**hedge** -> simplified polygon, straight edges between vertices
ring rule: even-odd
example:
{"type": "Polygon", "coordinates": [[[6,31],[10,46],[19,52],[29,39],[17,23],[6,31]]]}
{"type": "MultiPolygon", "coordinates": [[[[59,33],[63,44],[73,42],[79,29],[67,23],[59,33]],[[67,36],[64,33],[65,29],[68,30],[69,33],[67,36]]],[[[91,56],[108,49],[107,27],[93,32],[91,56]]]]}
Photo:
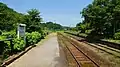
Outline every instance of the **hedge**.
{"type": "Polygon", "coordinates": [[[120,32],[116,32],[118,33],[115,33],[114,37],[116,40],[120,40],[120,32]]]}
{"type": "MultiPolygon", "coordinates": [[[[3,41],[3,38],[5,39],[11,37],[13,38],[12,42],[13,46],[14,44],[12,52],[13,54],[16,53],[23,51],[25,48],[31,46],[29,45],[33,45],[37,43],[47,35],[43,32],[38,33],[40,32],[38,32],[26,33],[26,41],[25,43],[23,38],[19,38],[18,40],[16,33],[12,31],[13,32],[7,32],[9,33],[6,32],[1,35],[0,37],[3,41]],[[4,37],[2,36],[6,36],[4,37]]],[[[2,48],[3,46],[4,49],[1,49],[2,53],[4,59],[10,56],[11,54],[11,49],[9,41],[5,41],[5,43],[2,43],[4,44],[0,46],[2,48]],[[3,51],[2,52],[2,50],[3,50],[3,51]]]]}

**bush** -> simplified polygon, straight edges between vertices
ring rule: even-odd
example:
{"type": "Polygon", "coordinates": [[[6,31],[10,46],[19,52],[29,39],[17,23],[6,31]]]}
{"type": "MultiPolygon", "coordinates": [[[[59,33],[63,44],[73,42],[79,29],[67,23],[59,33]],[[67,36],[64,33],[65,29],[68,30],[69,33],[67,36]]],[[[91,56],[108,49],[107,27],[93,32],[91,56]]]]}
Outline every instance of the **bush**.
{"type": "MultiPolygon", "coordinates": [[[[13,53],[21,52],[19,51],[21,51],[25,49],[25,48],[38,42],[45,36],[44,33],[34,32],[30,33],[26,33],[26,45],[23,38],[20,38],[18,39],[15,33],[16,32],[4,32],[6,33],[2,34],[7,36],[11,35],[13,39],[13,43],[14,47],[13,45],[13,51],[12,49],[13,53]]],[[[0,44],[2,44],[0,50],[1,48],[0,53],[4,54],[3,55],[3,58],[6,58],[10,56],[11,54],[11,47],[9,42],[7,41],[6,40],[5,44],[1,42],[0,44]],[[5,47],[5,45],[6,45],[6,46],[5,47]]],[[[3,39],[3,37],[1,36],[0,38],[3,39]]]]}
{"type": "Polygon", "coordinates": [[[5,59],[8,58],[11,54],[12,56],[11,52],[11,49],[7,46],[6,46],[3,52],[3,58],[1,59],[5,59]]]}
{"type": "Polygon", "coordinates": [[[15,31],[11,31],[9,32],[5,32],[1,35],[8,37],[6,38],[16,38],[17,36],[15,31]]]}
{"type": "Polygon", "coordinates": [[[86,34],[90,34],[92,30],[86,30],[85,32],[86,34]]]}
{"type": "Polygon", "coordinates": [[[0,36],[0,40],[2,40],[6,39],[6,36],[0,36]]]}
{"type": "Polygon", "coordinates": [[[13,40],[14,47],[13,47],[15,51],[20,51],[24,50],[25,46],[25,44],[24,39],[20,38],[21,39],[15,38],[13,40]]]}
{"type": "Polygon", "coordinates": [[[42,34],[37,32],[33,32],[31,33],[26,33],[26,38],[27,46],[32,45],[38,42],[42,39],[42,34]]]}
{"type": "Polygon", "coordinates": [[[114,38],[118,40],[120,39],[120,32],[116,32],[118,33],[115,33],[114,38]]]}
{"type": "Polygon", "coordinates": [[[42,39],[43,38],[50,33],[52,33],[50,31],[46,30],[44,30],[42,35],[42,39]]]}
{"type": "Polygon", "coordinates": [[[0,35],[2,35],[2,31],[0,29],[0,35]]]}

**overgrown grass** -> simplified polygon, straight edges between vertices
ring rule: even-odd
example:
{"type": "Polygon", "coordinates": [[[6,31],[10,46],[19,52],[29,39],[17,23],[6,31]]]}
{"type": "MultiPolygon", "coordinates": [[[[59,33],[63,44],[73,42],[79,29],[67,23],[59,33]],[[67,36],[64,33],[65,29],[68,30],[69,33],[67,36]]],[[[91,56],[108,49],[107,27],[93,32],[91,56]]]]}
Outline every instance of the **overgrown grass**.
{"type": "Polygon", "coordinates": [[[110,39],[105,39],[105,41],[107,41],[120,44],[120,40],[116,40],[110,39]]]}

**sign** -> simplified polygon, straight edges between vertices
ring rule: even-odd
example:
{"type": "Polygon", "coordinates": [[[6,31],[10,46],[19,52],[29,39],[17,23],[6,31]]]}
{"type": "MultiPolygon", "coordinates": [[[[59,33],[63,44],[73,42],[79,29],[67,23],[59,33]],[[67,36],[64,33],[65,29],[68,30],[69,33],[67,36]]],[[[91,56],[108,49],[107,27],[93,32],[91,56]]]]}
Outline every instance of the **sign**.
{"type": "Polygon", "coordinates": [[[25,35],[25,31],[23,26],[20,26],[19,29],[19,36],[24,36],[25,35]]]}
{"type": "Polygon", "coordinates": [[[18,27],[18,38],[23,37],[25,37],[25,31],[26,25],[24,24],[19,24],[18,27]]]}

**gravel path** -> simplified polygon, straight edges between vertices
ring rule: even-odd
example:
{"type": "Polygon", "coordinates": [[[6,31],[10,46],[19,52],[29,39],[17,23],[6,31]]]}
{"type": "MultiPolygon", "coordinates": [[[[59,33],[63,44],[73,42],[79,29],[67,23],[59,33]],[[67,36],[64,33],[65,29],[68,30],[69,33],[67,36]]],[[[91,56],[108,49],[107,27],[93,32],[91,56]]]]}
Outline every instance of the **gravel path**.
{"type": "Polygon", "coordinates": [[[53,35],[50,35],[49,39],[45,41],[42,45],[38,45],[38,46],[34,48],[29,51],[24,55],[6,67],[67,67],[66,61],[65,58],[64,52],[63,52],[61,47],[59,47],[57,40],[57,36],[55,34],[51,34],[53,35]]]}

